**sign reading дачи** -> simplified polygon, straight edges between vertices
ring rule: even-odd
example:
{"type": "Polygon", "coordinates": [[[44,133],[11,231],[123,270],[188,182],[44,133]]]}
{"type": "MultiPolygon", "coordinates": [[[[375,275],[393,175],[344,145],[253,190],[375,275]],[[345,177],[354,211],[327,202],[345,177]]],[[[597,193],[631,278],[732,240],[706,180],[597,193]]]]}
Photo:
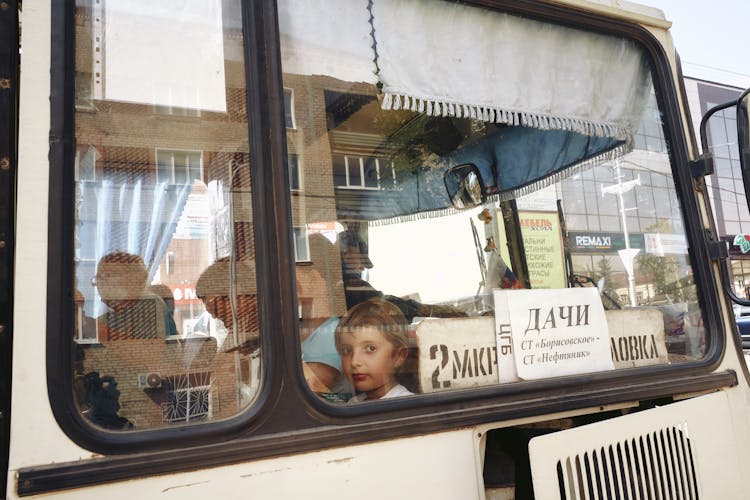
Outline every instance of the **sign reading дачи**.
{"type": "Polygon", "coordinates": [[[597,289],[592,287],[560,290],[494,290],[495,310],[507,310],[507,318],[496,318],[496,329],[509,325],[512,339],[512,349],[518,378],[528,380],[600,371],[613,369],[608,325],[597,289]],[[504,301],[508,307],[497,307],[504,301]]]}

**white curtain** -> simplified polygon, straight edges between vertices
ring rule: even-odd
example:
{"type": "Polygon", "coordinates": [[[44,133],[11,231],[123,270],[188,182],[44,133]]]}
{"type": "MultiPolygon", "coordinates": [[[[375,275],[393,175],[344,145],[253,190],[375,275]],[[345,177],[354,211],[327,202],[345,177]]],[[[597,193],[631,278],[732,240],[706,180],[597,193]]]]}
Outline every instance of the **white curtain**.
{"type": "Polygon", "coordinates": [[[425,0],[372,0],[371,6],[367,0],[282,0],[279,5],[283,68],[284,73],[330,76],[345,81],[382,82],[384,109],[409,109],[427,114],[476,118],[485,121],[529,126],[541,129],[558,129],[605,137],[628,138],[639,122],[651,84],[647,59],[635,43],[619,38],[536,21],[472,6],[445,1],[425,0]]]}
{"type": "Polygon", "coordinates": [[[373,15],[385,109],[407,108],[431,114],[474,117],[487,121],[575,131],[591,135],[625,138],[638,124],[650,87],[649,70],[644,54],[634,43],[620,38],[592,33],[455,3],[420,0],[374,0],[373,15]]]}
{"type": "Polygon", "coordinates": [[[304,75],[324,75],[346,81],[375,84],[377,82],[372,45],[371,28],[369,21],[368,0],[283,0],[278,3],[279,24],[281,37],[281,54],[285,73],[304,75]]]}
{"type": "MultiPolygon", "coordinates": [[[[189,184],[145,183],[141,180],[130,182],[114,182],[108,178],[96,183],[81,182],[77,185],[79,233],[78,244],[81,252],[93,256],[96,264],[104,256],[113,251],[124,251],[142,258],[149,271],[149,283],[153,277],[171,241],[191,189],[189,184]],[[86,224],[92,229],[84,230],[86,224]]],[[[90,290],[91,295],[85,294],[88,300],[93,299],[94,290],[87,287],[96,269],[80,267],[77,272],[78,287],[83,290],[90,290]]],[[[103,304],[96,299],[93,311],[87,311],[88,315],[98,316],[105,311],[103,304]]]]}

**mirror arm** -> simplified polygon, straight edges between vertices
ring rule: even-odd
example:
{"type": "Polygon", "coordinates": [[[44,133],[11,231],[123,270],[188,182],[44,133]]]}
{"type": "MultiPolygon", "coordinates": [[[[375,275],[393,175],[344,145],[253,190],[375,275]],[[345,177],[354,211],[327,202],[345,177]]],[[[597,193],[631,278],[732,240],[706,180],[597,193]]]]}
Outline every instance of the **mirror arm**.
{"type": "Polygon", "coordinates": [[[728,269],[729,265],[727,243],[723,241],[717,241],[709,236],[708,246],[709,252],[709,256],[712,261],[717,261],[719,265],[720,277],[724,286],[724,291],[732,302],[744,306],[750,306],[750,300],[744,299],[736,295],[731,284],[731,277],[728,269]]]}
{"type": "Polygon", "coordinates": [[[692,177],[696,179],[702,177],[709,176],[714,173],[714,163],[712,153],[704,153],[695,160],[689,161],[690,170],[692,177]]]}
{"type": "Polygon", "coordinates": [[[728,297],[735,303],[742,306],[750,306],[750,300],[744,299],[736,295],[731,285],[731,278],[727,269],[728,263],[724,261],[720,263],[720,275],[722,280],[724,284],[724,290],[728,297]]]}

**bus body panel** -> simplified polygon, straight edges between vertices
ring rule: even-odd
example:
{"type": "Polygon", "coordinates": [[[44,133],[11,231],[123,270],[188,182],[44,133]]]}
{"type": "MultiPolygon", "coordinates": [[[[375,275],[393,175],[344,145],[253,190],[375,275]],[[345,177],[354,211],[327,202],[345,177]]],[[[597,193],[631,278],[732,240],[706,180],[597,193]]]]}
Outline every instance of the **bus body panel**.
{"type": "Polygon", "coordinates": [[[450,432],[327,450],[317,452],[192,471],[163,476],[149,477],[118,483],[55,492],[55,498],[87,499],[103,498],[203,498],[210,497],[233,498],[265,498],[286,499],[331,497],[340,498],[354,497],[365,499],[399,498],[415,495],[438,499],[481,498],[481,471],[478,477],[476,471],[481,469],[476,451],[474,431],[470,428],[450,432]]]}

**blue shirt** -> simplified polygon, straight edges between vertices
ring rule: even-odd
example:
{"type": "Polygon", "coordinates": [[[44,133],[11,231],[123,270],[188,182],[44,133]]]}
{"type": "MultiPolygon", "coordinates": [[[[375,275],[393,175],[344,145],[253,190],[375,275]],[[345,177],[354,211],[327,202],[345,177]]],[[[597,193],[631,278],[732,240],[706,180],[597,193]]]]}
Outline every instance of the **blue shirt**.
{"type": "Polygon", "coordinates": [[[332,317],[323,322],[320,326],[313,331],[312,334],[301,343],[302,357],[302,361],[307,362],[317,362],[325,364],[335,368],[340,372],[342,371],[341,358],[335,347],[335,341],[334,332],[339,321],[339,317],[332,317]]]}

